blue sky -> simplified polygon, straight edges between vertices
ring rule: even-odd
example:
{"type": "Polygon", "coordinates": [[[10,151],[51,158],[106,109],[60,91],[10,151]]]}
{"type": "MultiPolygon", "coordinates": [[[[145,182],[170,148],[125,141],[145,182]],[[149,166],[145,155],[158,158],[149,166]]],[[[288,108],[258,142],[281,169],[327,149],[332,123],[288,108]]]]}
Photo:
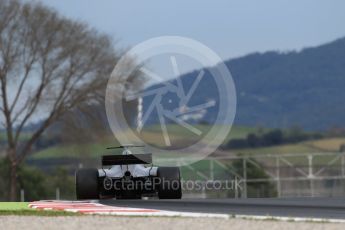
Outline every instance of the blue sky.
{"type": "Polygon", "coordinates": [[[227,0],[213,1],[178,0],[170,1],[138,1],[128,0],[124,1],[104,0],[95,1],[77,0],[42,0],[42,2],[56,9],[66,16],[84,21],[101,31],[111,35],[120,47],[129,47],[150,38],[165,35],[174,35],[190,37],[199,41],[210,47],[224,59],[236,57],[257,51],[277,50],[284,51],[299,49],[306,47],[318,45],[345,36],[345,0],[297,0],[293,0],[231,1],[227,0]]]}

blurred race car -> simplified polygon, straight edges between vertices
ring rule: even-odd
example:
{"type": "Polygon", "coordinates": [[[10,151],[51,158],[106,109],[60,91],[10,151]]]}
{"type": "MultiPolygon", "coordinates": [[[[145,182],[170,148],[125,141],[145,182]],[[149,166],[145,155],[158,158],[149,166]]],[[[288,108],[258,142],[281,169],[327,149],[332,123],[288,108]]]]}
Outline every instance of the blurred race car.
{"type": "Polygon", "coordinates": [[[118,155],[108,155],[102,156],[102,169],[88,168],[77,170],[75,175],[76,189],[76,195],[78,200],[85,199],[103,199],[107,198],[126,199],[140,199],[143,197],[151,197],[155,196],[161,199],[180,199],[182,196],[180,175],[180,171],[178,167],[154,167],[152,164],[152,153],[138,154],[133,154],[131,150],[135,148],[141,148],[145,146],[125,145],[126,146],[111,147],[107,149],[122,149],[122,154],[118,155]]]}

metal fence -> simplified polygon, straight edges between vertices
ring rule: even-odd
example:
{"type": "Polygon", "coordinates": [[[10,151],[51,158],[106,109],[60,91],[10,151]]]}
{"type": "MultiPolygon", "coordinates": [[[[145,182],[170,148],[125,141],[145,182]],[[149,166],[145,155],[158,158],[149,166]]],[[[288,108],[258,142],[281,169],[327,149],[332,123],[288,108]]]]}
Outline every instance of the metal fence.
{"type": "Polygon", "coordinates": [[[192,165],[184,166],[182,172],[182,177],[187,180],[202,181],[206,184],[209,183],[225,183],[230,181],[237,185],[226,189],[218,189],[220,191],[213,191],[217,189],[202,189],[203,192],[186,190],[184,194],[194,196],[197,194],[204,197],[212,197],[216,196],[229,197],[240,197],[244,198],[251,197],[301,197],[306,196],[313,197],[317,196],[322,197],[328,197],[345,196],[345,153],[318,153],[296,154],[271,154],[247,156],[212,157],[192,165]]]}

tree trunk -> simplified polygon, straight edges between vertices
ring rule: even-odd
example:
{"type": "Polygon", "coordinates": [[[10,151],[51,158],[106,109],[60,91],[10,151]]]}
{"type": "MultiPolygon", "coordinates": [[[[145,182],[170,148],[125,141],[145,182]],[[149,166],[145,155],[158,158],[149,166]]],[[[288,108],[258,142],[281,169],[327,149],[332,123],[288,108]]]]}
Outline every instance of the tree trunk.
{"type": "Polygon", "coordinates": [[[10,192],[9,197],[11,202],[17,201],[17,167],[18,167],[16,162],[11,162],[10,169],[10,192]]]}

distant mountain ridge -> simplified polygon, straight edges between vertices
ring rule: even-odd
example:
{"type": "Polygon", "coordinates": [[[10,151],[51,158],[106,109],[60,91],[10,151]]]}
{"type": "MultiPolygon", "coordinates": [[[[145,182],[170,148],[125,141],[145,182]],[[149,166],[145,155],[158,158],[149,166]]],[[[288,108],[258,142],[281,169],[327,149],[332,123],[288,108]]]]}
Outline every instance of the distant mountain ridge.
{"type": "MultiPolygon", "coordinates": [[[[238,58],[225,61],[233,76],[237,92],[237,110],[235,124],[252,126],[259,125],[267,127],[277,127],[284,128],[296,125],[309,130],[323,130],[334,126],[345,127],[345,37],[332,42],[316,47],[304,49],[298,52],[291,52],[283,53],[277,52],[255,53],[238,58]]],[[[196,105],[211,100],[218,100],[220,96],[213,86],[215,83],[209,72],[205,69],[205,75],[194,95],[191,99],[191,104],[196,105]]],[[[186,89],[190,87],[196,78],[198,72],[193,71],[180,77],[186,89]]],[[[213,123],[217,113],[217,106],[208,109],[202,118],[202,122],[213,123]]],[[[153,113],[148,120],[148,124],[158,123],[158,115],[153,113]]],[[[162,100],[163,107],[172,108],[177,106],[166,100],[162,100]]],[[[144,113],[153,98],[144,98],[144,113]]],[[[146,90],[162,86],[157,84],[146,90]]]]}

